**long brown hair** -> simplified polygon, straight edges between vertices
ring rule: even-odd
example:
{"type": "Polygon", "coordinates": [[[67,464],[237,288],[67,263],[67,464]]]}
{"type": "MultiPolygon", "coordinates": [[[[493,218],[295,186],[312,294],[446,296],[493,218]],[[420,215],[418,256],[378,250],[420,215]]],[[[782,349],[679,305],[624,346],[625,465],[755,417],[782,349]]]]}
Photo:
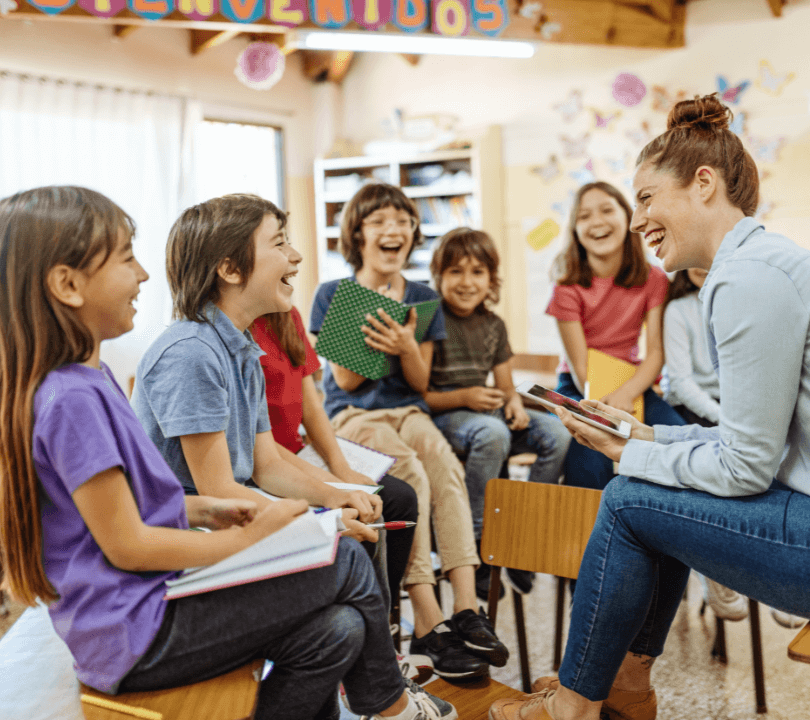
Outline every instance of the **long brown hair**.
{"type": "Polygon", "coordinates": [[[490,288],[486,297],[476,310],[482,313],[498,302],[500,295],[501,279],[498,275],[499,265],[499,255],[492,239],[486,232],[465,227],[460,227],[450,231],[442,237],[431,259],[430,270],[436,288],[439,292],[441,288],[441,276],[445,270],[459,263],[463,259],[470,256],[487,267],[490,277],[490,288]]]}
{"type": "Polygon", "coordinates": [[[306,348],[290,312],[267,313],[255,322],[265,322],[268,329],[274,333],[283,351],[289,358],[294,368],[305,365],[306,358],[306,348]]]}
{"type": "Polygon", "coordinates": [[[623,194],[611,184],[603,181],[597,181],[581,186],[574,199],[568,225],[568,245],[554,260],[551,272],[552,279],[561,285],[579,285],[588,288],[592,285],[593,273],[587,258],[587,253],[576,232],[576,222],[583,196],[592,189],[600,190],[616,200],[626,215],[628,227],[624,241],[621,266],[614,280],[616,285],[626,288],[643,285],[648,278],[650,266],[645,257],[642,241],[639,235],[630,231],[632,209],[623,194]]]}
{"type": "Polygon", "coordinates": [[[94,349],[94,338],[72,310],[53,298],[46,281],[51,268],[62,264],[85,271],[98,256],[105,262],[117,246],[119,231],[132,236],[136,230],[132,219],[108,198],[94,191],[77,187],[47,187],[21,192],[0,201],[0,553],[4,584],[18,601],[32,606],[38,597],[47,602],[58,598],[43,567],[42,526],[40,502],[41,488],[34,464],[32,450],[34,395],[48,373],[63,364],[87,361],[94,349]]]}
{"type": "Polygon", "coordinates": [[[166,249],[166,270],[173,301],[173,318],[206,322],[203,308],[209,302],[216,303],[221,293],[217,271],[222,262],[227,260],[231,271],[237,271],[246,283],[254,269],[255,253],[253,234],[268,213],[275,216],[281,229],[286,225],[288,215],[271,202],[255,195],[245,194],[233,194],[215,198],[185,210],[171,228],[166,249]]]}
{"type": "Polygon", "coordinates": [[[362,233],[362,224],[364,219],[376,211],[390,206],[398,210],[407,212],[416,222],[409,256],[417,246],[421,245],[423,240],[419,224],[419,215],[415,203],[404,194],[400,188],[386,183],[371,183],[362,187],[343,208],[339,245],[341,252],[349,265],[357,272],[361,269],[363,264],[361,250],[364,244],[362,233]]]}
{"type": "Polygon", "coordinates": [[[687,269],[678,270],[669,285],[665,301],[664,308],[672,301],[679,299],[693,292],[697,292],[701,289],[690,279],[687,269]]]}
{"type": "Polygon", "coordinates": [[[705,96],[679,102],[670,110],[667,121],[667,130],[647,144],[639,154],[636,166],[648,161],[658,171],[668,172],[685,187],[692,181],[698,168],[703,165],[715,168],[724,180],[728,200],[747,216],[754,217],[759,201],[759,174],[753,159],[743,146],[737,134],[731,131],[729,125],[734,116],[731,110],[720,102],[717,92],[705,96]]]}

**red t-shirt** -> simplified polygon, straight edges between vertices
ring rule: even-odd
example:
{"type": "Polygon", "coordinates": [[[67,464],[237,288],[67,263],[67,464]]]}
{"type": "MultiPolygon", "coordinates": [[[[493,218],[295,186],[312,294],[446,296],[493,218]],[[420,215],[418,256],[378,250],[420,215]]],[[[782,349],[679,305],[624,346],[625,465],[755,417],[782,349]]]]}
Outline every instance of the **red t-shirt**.
{"type": "Polygon", "coordinates": [[[307,338],[301,317],[294,306],[290,312],[299,335],[303,340],[306,350],[305,364],[296,368],[281,347],[275,334],[266,321],[259,317],[253,325],[252,334],[256,342],[266,354],[259,359],[265,376],[268,408],[274,439],[295,454],[305,446],[299,431],[303,413],[303,397],[302,386],[303,378],[315,372],[320,366],[318,357],[307,338]]]}
{"type": "MultiPolygon", "coordinates": [[[[612,278],[593,278],[591,288],[586,288],[579,285],[556,285],[546,313],[562,321],[580,321],[584,331],[587,347],[599,350],[620,359],[636,364],[640,364],[638,341],[646,314],[652,309],[663,303],[666,297],[668,282],[666,275],[660,268],[651,265],[648,278],[644,285],[625,288],[615,285],[612,278]]],[[[557,372],[571,372],[564,360],[557,372]]]]}

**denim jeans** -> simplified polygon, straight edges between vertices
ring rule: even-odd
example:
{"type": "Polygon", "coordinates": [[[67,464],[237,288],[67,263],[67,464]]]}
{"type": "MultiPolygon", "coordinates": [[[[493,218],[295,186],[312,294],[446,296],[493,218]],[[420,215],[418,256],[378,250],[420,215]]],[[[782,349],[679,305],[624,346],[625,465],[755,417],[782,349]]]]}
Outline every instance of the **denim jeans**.
{"type": "Polygon", "coordinates": [[[436,415],[433,420],[457,454],[465,456],[465,477],[472,513],[475,538],[480,539],[482,530],[485,490],[486,484],[490,479],[501,476],[501,471],[510,456],[525,452],[536,453],[538,457],[531,467],[529,478],[532,482],[557,483],[571,438],[568,432],[557,417],[552,414],[526,409],[530,419],[528,427],[519,431],[511,431],[505,420],[503,411],[477,412],[467,409],[459,409],[436,415]]]}
{"type": "Polygon", "coordinates": [[[170,601],[163,624],[148,651],[124,678],[118,692],[161,689],[199,681],[230,671],[256,658],[274,660],[273,672],[261,683],[256,720],[337,720],[340,714],[337,698],[338,683],[342,681],[350,704],[355,713],[371,715],[391,706],[405,691],[390,633],[388,615],[368,555],[355,540],[341,538],[333,565],[170,601]]]}
{"type": "Polygon", "coordinates": [[[605,488],[596,523],[584,554],[574,599],[567,646],[559,674],[561,684],[593,701],[605,699],[627,651],[655,657],[662,653],[669,629],[681,601],[690,568],[742,594],[792,614],[810,617],[810,498],[776,481],[761,495],[727,498],[688,489],[674,489],[619,475],[605,488]]]}
{"type": "MultiPolygon", "coordinates": [[[[603,454],[579,444],[574,440],[570,444],[563,468],[567,485],[597,489],[602,490],[614,475],[613,462],[603,454]]],[[[649,425],[685,425],[686,423],[677,412],[650,388],[643,394],[645,423],[649,425]]],[[[576,387],[570,373],[560,373],[558,380],[557,392],[580,401],[583,397],[576,387]]]]}

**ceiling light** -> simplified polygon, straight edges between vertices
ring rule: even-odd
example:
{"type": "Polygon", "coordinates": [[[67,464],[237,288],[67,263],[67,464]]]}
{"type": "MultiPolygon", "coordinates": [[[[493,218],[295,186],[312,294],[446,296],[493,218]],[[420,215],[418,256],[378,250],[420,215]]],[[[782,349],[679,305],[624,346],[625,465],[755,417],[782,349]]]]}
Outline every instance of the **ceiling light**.
{"type": "Polygon", "coordinates": [[[294,31],[288,34],[287,44],[300,49],[332,50],[366,52],[379,52],[417,54],[430,54],[517,58],[531,58],[535,52],[533,43],[507,40],[448,37],[437,35],[394,33],[363,32],[294,31]]]}

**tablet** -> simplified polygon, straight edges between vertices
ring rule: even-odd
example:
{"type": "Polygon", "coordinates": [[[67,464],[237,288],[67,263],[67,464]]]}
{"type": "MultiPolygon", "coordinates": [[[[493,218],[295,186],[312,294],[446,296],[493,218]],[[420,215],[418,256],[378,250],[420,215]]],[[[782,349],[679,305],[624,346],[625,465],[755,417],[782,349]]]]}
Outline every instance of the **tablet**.
{"type": "Polygon", "coordinates": [[[519,394],[535,401],[552,411],[558,407],[562,407],[577,415],[581,420],[600,429],[605,430],[623,438],[630,438],[631,424],[617,417],[595,409],[587,410],[581,407],[575,400],[530,381],[526,381],[518,386],[516,390],[519,394]]]}

